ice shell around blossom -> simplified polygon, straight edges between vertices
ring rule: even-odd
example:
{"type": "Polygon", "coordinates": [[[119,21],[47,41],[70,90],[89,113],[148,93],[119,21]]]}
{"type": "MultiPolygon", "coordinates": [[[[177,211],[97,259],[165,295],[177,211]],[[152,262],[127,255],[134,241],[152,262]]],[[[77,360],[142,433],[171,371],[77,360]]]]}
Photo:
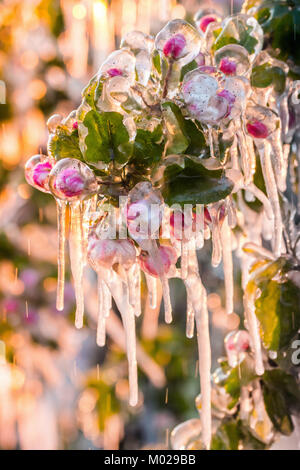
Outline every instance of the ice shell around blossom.
{"type": "Polygon", "coordinates": [[[47,156],[40,154],[32,156],[26,163],[25,168],[25,177],[27,181],[30,185],[43,192],[48,193],[49,191],[49,176],[53,165],[50,161],[47,156]]]}
{"type": "Polygon", "coordinates": [[[250,56],[247,50],[242,46],[235,44],[229,44],[217,50],[214,55],[214,61],[217,67],[226,75],[246,75],[251,67],[250,56]]]}
{"type": "Polygon", "coordinates": [[[245,114],[246,122],[246,127],[248,132],[252,137],[260,139],[268,137],[280,128],[280,122],[278,116],[274,111],[267,107],[255,105],[256,106],[248,106],[246,109],[246,116],[245,114]]]}
{"type": "Polygon", "coordinates": [[[136,262],[136,249],[131,240],[121,240],[99,239],[92,233],[89,237],[88,248],[88,258],[93,268],[97,271],[101,266],[109,269],[118,264],[122,265],[126,270],[136,262]]]}
{"type": "Polygon", "coordinates": [[[75,159],[70,158],[66,158],[57,162],[50,173],[49,184],[50,190],[55,197],[62,200],[70,201],[78,199],[84,199],[97,191],[97,182],[93,172],[87,165],[75,159]]]}
{"type": "Polygon", "coordinates": [[[172,58],[179,61],[181,65],[185,65],[194,59],[200,52],[201,39],[197,30],[184,20],[176,19],[169,22],[157,35],[155,41],[155,48],[161,52],[168,56],[172,53],[172,58]],[[185,42],[184,45],[183,38],[185,42]]]}
{"type": "Polygon", "coordinates": [[[218,91],[220,87],[220,82],[213,76],[202,72],[201,67],[190,72],[185,75],[182,88],[183,97],[190,115],[202,122],[208,124],[213,124],[218,123],[218,121],[228,113],[228,101],[223,97],[218,95],[218,91]]]}
{"type": "Polygon", "coordinates": [[[129,48],[134,53],[141,51],[147,51],[148,53],[152,53],[154,48],[154,38],[140,31],[131,31],[126,33],[124,37],[121,39],[120,48],[129,48]]]}
{"type": "Polygon", "coordinates": [[[105,75],[112,76],[108,74],[112,69],[116,69],[125,77],[132,83],[134,82],[135,78],[135,64],[136,60],[134,54],[130,51],[125,49],[113,51],[103,63],[100,68],[98,74],[100,76],[105,75]]]}
{"type": "MultiPolygon", "coordinates": [[[[174,248],[170,246],[161,245],[158,250],[162,264],[164,274],[168,274],[172,265],[174,265],[177,261],[178,257],[174,248]]],[[[143,271],[148,274],[155,277],[160,277],[155,262],[149,254],[142,252],[139,257],[139,263],[143,271]]]]}

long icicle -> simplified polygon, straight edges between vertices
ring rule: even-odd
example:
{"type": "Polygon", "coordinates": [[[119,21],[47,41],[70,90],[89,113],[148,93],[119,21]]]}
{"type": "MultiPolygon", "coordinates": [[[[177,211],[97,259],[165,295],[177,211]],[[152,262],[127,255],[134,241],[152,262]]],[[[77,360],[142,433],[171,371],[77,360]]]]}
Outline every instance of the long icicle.
{"type": "Polygon", "coordinates": [[[252,294],[248,292],[246,287],[243,299],[245,315],[246,320],[249,333],[252,340],[252,344],[254,352],[255,364],[255,370],[258,375],[263,375],[264,371],[264,368],[262,354],[261,344],[259,332],[259,327],[257,319],[255,313],[254,299],[252,294]]]}
{"type": "Polygon", "coordinates": [[[259,147],[258,149],[260,157],[262,170],[266,187],[267,193],[273,210],[274,216],[274,253],[278,258],[281,254],[282,230],[282,223],[279,200],[277,188],[274,174],[271,162],[270,153],[270,145],[268,142],[264,142],[264,145],[259,147]]]}
{"type": "Polygon", "coordinates": [[[57,289],[56,306],[57,310],[62,311],[64,308],[64,295],[65,273],[65,242],[66,220],[66,201],[56,200],[57,208],[57,215],[58,237],[58,272],[57,289]]]}
{"type": "Polygon", "coordinates": [[[82,328],[83,324],[84,306],[83,277],[82,243],[82,213],[80,200],[70,203],[71,209],[71,224],[69,241],[70,251],[71,270],[73,275],[75,292],[76,302],[75,324],[76,328],[82,328]]]}
{"type": "Polygon", "coordinates": [[[194,332],[195,316],[194,310],[190,299],[188,295],[187,300],[187,307],[186,326],[186,337],[190,339],[191,338],[194,336],[194,332]]]}
{"type": "Polygon", "coordinates": [[[155,309],[157,304],[157,280],[154,276],[148,275],[150,274],[145,273],[146,282],[147,284],[147,288],[149,296],[149,301],[150,307],[151,309],[155,309]]]}
{"type": "Polygon", "coordinates": [[[105,324],[106,322],[104,306],[103,289],[102,287],[104,282],[98,274],[98,310],[97,331],[97,345],[101,347],[105,346],[106,334],[106,328],[105,324]]]}
{"type": "Polygon", "coordinates": [[[199,370],[202,402],[201,415],[202,437],[203,443],[206,449],[210,449],[212,427],[211,414],[211,353],[209,327],[209,319],[207,305],[207,295],[199,274],[198,263],[196,251],[191,249],[189,259],[189,270],[188,277],[185,282],[188,297],[192,303],[195,314],[196,325],[197,329],[197,335],[199,362],[199,370]]]}
{"type": "Polygon", "coordinates": [[[226,313],[229,314],[233,313],[234,307],[233,302],[234,290],[233,269],[232,252],[231,231],[228,225],[228,216],[226,216],[224,220],[220,231],[221,239],[222,250],[223,262],[224,280],[225,286],[225,295],[226,313]]]}

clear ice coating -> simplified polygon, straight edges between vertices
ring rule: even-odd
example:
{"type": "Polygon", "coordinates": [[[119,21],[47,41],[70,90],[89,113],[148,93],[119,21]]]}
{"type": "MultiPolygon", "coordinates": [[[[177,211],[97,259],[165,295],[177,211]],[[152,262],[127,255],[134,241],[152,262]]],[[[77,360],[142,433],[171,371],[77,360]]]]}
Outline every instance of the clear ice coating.
{"type": "MultiPolygon", "coordinates": [[[[76,300],[76,327],[83,327],[84,303],[83,279],[86,263],[92,267],[97,277],[98,307],[97,344],[102,347],[106,340],[107,319],[112,310],[112,299],[120,312],[125,331],[129,372],[130,404],[134,406],[138,400],[135,317],[144,316],[144,337],[152,338],[156,335],[160,306],[163,299],[166,323],[172,322],[172,307],[169,284],[171,278],[181,278],[187,293],[186,318],[186,337],[197,336],[201,395],[196,401],[201,420],[192,420],[174,429],[171,438],[173,449],[188,449],[191,439],[198,440],[199,448],[209,449],[215,417],[225,416],[230,398],[224,389],[216,388],[227,374],[221,368],[211,377],[211,359],[208,308],[204,274],[198,264],[197,252],[211,239],[211,264],[224,268],[224,306],[227,313],[234,313],[234,255],[241,261],[245,330],[232,331],[224,340],[229,367],[239,367],[246,356],[251,356],[257,376],[264,374],[264,350],[261,343],[260,326],[255,313],[256,290],[251,283],[251,268],[253,261],[274,260],[286,254],[283,239],[283,224],[280,205],[281,193],[286,189],[286,178],[291,162],[291,148],[296,165],[293,184],[299,187],[300,171],[299,82],[287,79],[288,66],[263,51],[263,32],[256,19],[244,14],[237,14],[224,19],[213,9],[203,9],[195,17],[195,27],[183,20],[171,20],[154,38],[138,31],[129,32],[121,40],[120,50],[111,53],[83,92],[82,105],[65,118],[55,113],[47,122],[50,137],[48,143],[49,156],[36,154],[26,162],[25,176],[28,183],[40,191],[51,194],[56,198],[58,227],[58,267],[57,310],[63,310],[64,301],[65,245],[68,237],[76,300]],[[163,197],[165,174],[185,170],[186,159],[196,165],[201,162],[203,172],[211,170],[217,171],[220,185],[226,176],[232,183],[232,193],[213,202],[200,203],[187,214],[181,204],[178,209],[168,207],[163,197]],[[88,129],[83,121],[90,109],[95,113],[114,112],[120,115],[125,128],[114,129],[114,121],[88,129]],[[60,139],[79,143],[82,159],[73,158],[71,146],[68,159],[56,144],[60,139]],[[113,199],[112,214],[123,221],[112,240],[107,235],[113,222],[101,206],[113,199]],[[84,162],[89,132],[93,136],[98,153],[93,161],[84,162]],[[204,140],[205,153],[198,152],[190,129],[201,132],[204,140]],[[128,197],[124,208],[115,203],[119,195],[128,197]],[[145,308],[142,304],[141,287],[144,283],[147,288],[145,308]],[[69,234],[65,218],[69,211],[70,215],[69,234]],[[120,164],[115,156],[120,154],[125,157],[120,164]],[[272,248],[272,253],[265,247],[267,242],[272,248]],[[108,157],[101,159],[108,148],[108,157]]],[[[265,411],[262,405],[260,385],[258,381],[253,388],[241,386],[240,413],[257,433],[265,411]]]]}

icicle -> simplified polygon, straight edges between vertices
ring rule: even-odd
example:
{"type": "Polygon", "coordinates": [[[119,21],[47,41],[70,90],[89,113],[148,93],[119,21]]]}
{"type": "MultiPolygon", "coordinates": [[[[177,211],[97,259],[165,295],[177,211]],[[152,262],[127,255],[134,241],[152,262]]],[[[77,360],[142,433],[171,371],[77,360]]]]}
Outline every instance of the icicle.
{"type": "Polygon", "coordinates": [[[162,291],[160,279],[156,279],[157,300],[156,305],[153,309],[151,306],[150,303],[150,298],[149,291],[147,291],[147,296],[146,303],[143,316],[142,331],[142,337],[148,339],[152,340],[156,338],[157,334],[159,317],[160,308],[162,299],[162,291]]]}
{"type": "Polygon", "coordinates": [[[259,332],[259,327],[257,319],[255,314],[255,310],[253,294],[249,293],[246,287],[245,293],[243,299],[244,304],[245,316],[247,323],[247,327],[251,337],[255,360],[255,370],[258,375],[263,375],[264,371],[261,344],[259,332]]]}
{"type": "Polygon", "coordinates": [[[80,201],[70,202],[71,212],[71,223],[69,240],[70,252],[71,269],[74,281],[76,303],[75,324],[76,328],[82,328],[83,324],[84,306],[83,279],[83,270],[82,247],[82,213],[80,201]]]}
{"type": "Polygon", "coordinates": [[[220,263],[222,255],[221,250],[220,229],[218,220],[214,220],[212,226],[212,260],[211,262],[213,267],[217,267],[220,263]]]}
{"type": "Polygon", "coordinates": [[[170,323],[172,322],[172,307],[171,303],[169,285],[167,277],[164,275],[161,280],[162,286],[163,295],[165,312],[165,322],[169,324],[170,323]]]}
{"type": "Polygon", "coordinates": [[[129,295],[130,303],[134,309],[135,314],[137,317],[140,316],[141,312],[141,299],[140,284],[141,280],[140,275],[140,269],[139,265],[135,262],[127,271],[127,280],[129,292],[129,295]]]}
{"type": "Polygon", "coordinates": [[[230,195],[226,200],[226,204],[228,216],[228,224],[230,228],[234,228],[236,226],[237,222],[237,220],[236,213],[233,201],[230,195]]]}
{"type": "Polygon", "coordinates": [[[58,236],[58,272],[57,291],[56,306],[57,310],[62,311],[64,308],[64,294],[65,272],[65,241],[66,219],[66,202],[56,199],[57,209],[57,214],[58,236]]]}
{"type": "Polygon", "coordinates": [[[278,187],[281,191],[285,191],[286,187],[286,178],[287,168],[285,164],[281,139],[281,129],[279,128],[270,136],[269,141],[271,145],[271,151],[274,170],[275,175],[278,187]]]}
{"type": "Polygon", "coordinates": [[[251,162],[248,155],[248,151],[247,144],[244,132],[237,127],[235,127],[236,134],[238,139],[238,144],[240,152],[243,172],[245,183],[246,185],[250,183],[253,179],[253,175],[251,169],[251,162]]]}
{"type": "Polygon", "coordinates": [[[247,187],[246,189],[250,192],[263,204],[266,215],[268,219],[273,220],[274,216],[272,208],[270,202],[264,193],[257,187],[256,187],[254,183],[250,183],[247,187]]]}
{"type": "Polygon", "coordinates": [[[240,418],[245,421],[248,420],[250,411],[251,411],[250,397],[250,393],[248,387],[246,386],[242,386],[241,389],[240,409],[240,418]]]}
{"type": "Polygon", "coordinates": [[[194,334],[195,315],[193,307],[191,301],[190,297],[188,295],[187,300],[187,309],[186,328],[186,337],[190,339],[193,338],[194,334]]]}
{"type": "Polygon", "coordinates": [[[181,240],[181,275],[182,279],[186,279],[186,278],[188,274],[188,270],[189,250],[189,243],[185,240],[181,240]]]}
{"type": "Polygon", "coordinates": [[[154,276],[148,275],[150,274],[145,273],[146,280],[149,298],[149,302],[150,306],[151,309],[155,309],[157,305],[157,280],[154,276]]]}
{"type": "Polygon", "coordinates": [[[101,347],[105,346],[106,332],[105,323],[106,323],[104,307],[103,291],[102,287],[104,280],[103,282],[98,274],[98,310],[97,331],[97,345],[101,347]]]}
{"type": "Polygon", "coordinates": [[[165,319],[166,323],[172,323],[172,307],[170,297],[170,293],[168,280],[167,276],[163,273],[163,266],[162,262],[160,258],[160,254],[155,240],[152,240],[150,245],[148,247],[148,252],[154,261],[154,262],[157,267],[157,271],[161,280],[164,304],[165,314],[165,319]]]}
{"type": "Polygon", "coordinates": [[[138,388],[137,371],[136,348],[135,319],[134,311],[129,301],[129,290],[126,282],[123,282],[122,278],[117,273],[111,269],[110,271],[105,270],[103,277],[105,276],[105,280],[116,303],[118,309],[121,315],[126,337],[126,345],[129,373],[129,401],[131,406],[136,406],[138,399],[138,388]]]}
{"type": "Polygon", "coordinates": [[[201,414],[202,436],[203,443],[206,449],[209,449],[211,440],[211,380],[210,376],[211,362],[210,336],[209,333],[209,319],[207,307],[207,298],[206,291],[202,284],[199,274],[197,256],[195,250],[191,248],[189,260],[189,271],[187,279],[185,281],[188,299],[192,304],[194,310],[197,330],[197,336],[199,360],[199,368],[202,404],[201,414]]]}
{"type": "Polygon", "coordinates": [[[282,222],[279,201],[278,193],[275,179],[270,157],[270,145],[268,142],[264,142],[264,145],[258,147],[265,184],[269,199],[273,210],[274,216],[274,253],[278,258],[281,254],[282,228],[282,222]]]}
{"type": "Polygon", "coordinates": [[[207,127],[208,129],[208,137],[210,152],[210,157],[213,158],[215,157],[214,150],[214,146],[213,131],[212,127],[208,125],[207,127]]]}
{"type": "Polygon", "coordinates": [[[225,286],[226,310],[227,314],[233,313],[234,308],[233,304],[234,286],[233,275],[232,248],[231,237],[231,233],[230,229],[228,225],[228,217],[225,217],[220,231],[221,237],[222,250],[223,260],[224,280],[225,286]]]}

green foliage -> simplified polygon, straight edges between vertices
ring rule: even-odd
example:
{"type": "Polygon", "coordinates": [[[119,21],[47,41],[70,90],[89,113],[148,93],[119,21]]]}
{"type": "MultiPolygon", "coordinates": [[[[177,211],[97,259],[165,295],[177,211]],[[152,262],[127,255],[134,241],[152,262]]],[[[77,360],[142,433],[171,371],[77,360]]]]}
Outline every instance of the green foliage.
{"type": "Polygon", "coordinates": [[[79,126],[79,133],[83,142],[83,153],[85,161],[96,166],[100,162],[108,163],[115,162],[120,166],[126,165],[131,155],[132,148],[129,142],[129,134],[123,122],[123,116],[115,112],[107,112],[99,113],[94,110],[90,110],[85,116],[82,124],[84,127],[79,126]]]}
{"type": "Polygon", "coordinates": [[[251,86],[259,88],[265,88],[271,85],[273,85],[276,92],[280,94],[285,90],[286,76],[284,72],[281,68],[276,66],[272,66],[267,63],[261,65],[253,67],[251,77],[251,86]]]}
{"type": "Polygon", "coordinates": [[[296,70],[294,66],[300,66],[300,50],[297,46],[300,41],[300,4],[299,0],[265,0],[258,4],[256,8],[255,16],[265,32],[265,42],[267,47],[271,49],[276,58],[285,61],[292,61],[291,69],[296,72],[299,78],[299,70],[296,70]]]}
{"type": "Polygon", "coordinates": [[[290,281],[282,283],[271,280],[267,280],[259,284],[262,293],[255,303],[256,311],[256,315],[260,323],[262,340],[266,349],[277,351],[288,346],[300,327],[300,296],[299,289],[290,281]]]}
{"type": "Polygon", "coordinates": [[[57,160],[65,158],[73,158],[77,159],[82,160],[82,154],[80,150],[79,143],[79,139],[77,130],[70,133],[62,127],[58,129],[57,133],[51,135],[48,142],[48,152],[51,157],[57,160]]]}
{"type": "Polygon", "coordinates": [[[179,107],[172,102],[169,101],[162,104],[162,108],[163,114],[167,137],[167,142],[166,146],[167,150],[166,154],[179,154],[184,153],[188,146],[189,142],[187,134],[185,128],[185,121],[179,107]]]}
{"type": "Polygon", "coordinates": [[[163,130],[161,125],[158,125],[152,132],[147,130],[137,129],[135,140],[133,146],[133,151],[130,163],[134,163],[138,167],[142,166],[148,168],[158,163],[161,158],[164,149],[163,130]]]}
{"type": "Polygon", "coordinates": [[[238,24],[239,40],[232,36],[230,34],[227,29],[222,30],[220,27],[220,30],[216,30],[214,33],[216,36],[216,40],[213,46],[213,50],[217,50],[226,45],[231,44],[238,44],[244,47],[249,53],[249,54],[253,54],[255,50],[255,47],[258,42],[256,38],[251,35],[253,28],[252,26],[248,26],[244,27],[244,26],[240,21],[238,24]]]}
{"type": "Polygon", "coordinates": [[[291,434],[293,430],[293,424],[291,418],[291,412],[296,402],[299,407],[300,395],[299,387],[293,376],[284,372],[283,370],[277,369],[266,371],[263,377],[263,390],[264,400],[267,412],[276,430],[285,435],[291,434]]]}
{"type": "Polygon", "coordinates": [[[222,170],[208,170],[201,164],[190,158],[185,157],[183,167],[175,163],[166,167],[164,174],[164,183],[162,189],[163,196],[167,204],[171,205],[176,203],[181,205],[188,204],[207,204],[221,200],[230,194],[233,188],[233,182],[224,176],[222,170]]]}

